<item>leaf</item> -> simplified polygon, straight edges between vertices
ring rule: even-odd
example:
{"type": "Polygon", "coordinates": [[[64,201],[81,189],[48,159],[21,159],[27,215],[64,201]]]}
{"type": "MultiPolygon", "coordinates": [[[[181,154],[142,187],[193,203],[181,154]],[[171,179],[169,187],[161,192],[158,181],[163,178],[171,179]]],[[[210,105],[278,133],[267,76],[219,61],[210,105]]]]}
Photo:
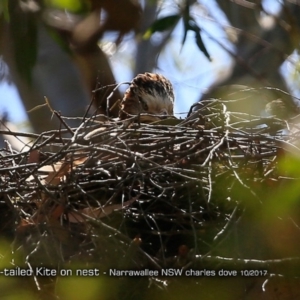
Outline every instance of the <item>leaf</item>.
{"type": "Polygon", "coordinates": [[[200,32],[201,30],[193,18],[190,18],[188,25],[188,30],[194,31],[195,35],[196,44],[200,50],[200,51],[204,53],[204,55],[209,59],[207,60],[211,61],[211,58],[203,42],[200,32]]]}
{"type": "Polygon", "coordinates": [[[189,2],[187,1],[186,0],[186,5],[184,8],[182,16],[183,16],[184,30],[184,32],[182,42],[182,48],[186,40],[187,34],[187,32],[190,30],[195,32],[195,37],[196,43],[198,47],[211,62],[211,58],[204,44],[200,34],[201,29],[199,27],[193,17],[191,17],[190,12],[189,2]]]}
{"type": "Polygon", "coordinates": [[[70,12],[76,13],[80,13],[88,11],[90,7],[90,5],[89,1],[81,0],[46,0],[45,3],[47,7],[51,7],[63,10],[66,10],[70,12]]]}
{"type": "Polygon", "coordinates": [[[204,44],[200,34],[200,28],[199,30],[195,32],[195,35],[196,43],[198,47],[204,54],[208,59],[210,61],[212,61],[210,56],[204,44]]]}
{"type": "MultiPolygon", "coordinates": [[[[65,178],[66,175],[70,174],[74,168],[83,164],[90,158],[86,153],[82,152],[75,153],[70,157],[66,157],[64,160],[56,162],[50,165],[44,165],[38,169],[36,174],[42,181],[40,182],[44,185],[51,184],[49,185],[55,186],[59,185],[65,178]]],[[[30,162],[38,162],[39,158],[39,153],[34,153],[35,150],[30,153],[30,162]]],[[[25,181],[32,181],[37,180],[35,176],[30,175],[25,181]]]]}
{"type": "Polygon", "coordinates": [[[183,16],[184,32],[184,33],[182,41],[182,45],[181,50],[186,40],[188,29],[189,31],[189,22],[191,19],[189,5],[188,1],[186,1],[186,4],[184,8],[182,16],[183,16]]]}
{"type": "Polygon", "coordinates": [[[46,168],[44,167],[52,167],[52,171],[49,172],[48,176],[44,179],[47,184],[50,184],[55,186],[58,185],[64,180],[65,176],[71,172],[73,168],[75,168],[80,165],[84,163],[90,157],[84,154],[78,153],[77,154],[78,157],[73,157],[68,161],[69,160],[61,161],[57,162],[52,165],[48,166],[45,166],[39,169],[39,171],[44,171],[42,170],[46,168]]]}
{"type": "Polygon", "coordinates": [[[143,36],[144,39],[149,39],[152,35],[153,33],[157,32],[161,32],[171,28],[176,25],[176,24],[180,18],[180,15],[176,14],[175,15],[171,15],[164,17],[161,18],[155,21],[147,30],[143,36]]]}
{"type": "Polygon", "coordinates": [[[4,20],[8,22],[9,20],[8,2],[8,0],[0,0],[0,17],[3,13],[4,19],[4,20]]]}
{"type": "Polygon", "coordinates": [[[17,7],[18,3],[17,1],[11,1],[9,3],[10,25],[14,47],[13,49],[17,68],[21,76],[30,84],[32,80],[32,69],[35,64],[37,55],[37,27],[36,20],[34,16],[23,12],[17,7]]]}

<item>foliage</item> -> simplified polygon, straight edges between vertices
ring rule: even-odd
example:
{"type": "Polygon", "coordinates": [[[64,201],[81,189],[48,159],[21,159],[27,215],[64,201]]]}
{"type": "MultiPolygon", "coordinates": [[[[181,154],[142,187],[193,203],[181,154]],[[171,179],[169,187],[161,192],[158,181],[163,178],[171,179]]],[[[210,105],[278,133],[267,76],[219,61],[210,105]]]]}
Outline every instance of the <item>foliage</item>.
{"type": "Polygon", "coordinates": [[[148,28],[144,34],[144,39],[148,39],[156,32],[160,32],[168,30],[172,30],[181,18],[182,18],[184,25],[184,31],[182,41],[182,47],[186,40],[187,35],[188,31],[193,31],[195,34],[195,42],[198,47],[204,54],[209,60],[211,60],[210,56],[204,44],[200,33],[201,31],[200,27],[197,24],[196,20],[190,14],[190,5],[189,1],[186,1],[184,6],[180,13],[159,18],[148,28]]]}

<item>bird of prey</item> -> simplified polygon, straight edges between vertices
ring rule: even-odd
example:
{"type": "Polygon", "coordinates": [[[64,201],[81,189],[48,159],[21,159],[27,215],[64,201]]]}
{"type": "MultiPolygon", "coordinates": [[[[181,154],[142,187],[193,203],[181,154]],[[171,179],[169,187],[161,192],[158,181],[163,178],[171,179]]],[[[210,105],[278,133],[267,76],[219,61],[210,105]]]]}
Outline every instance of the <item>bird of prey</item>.
{"type": "MultiPolygon", "coordinates": [[[[126,91],[120,105],[119,118],[114,121],[129,119],[128,118],[142,114],[139,119],[141,122],[150,123],[161,119],[162,117],[173,116],[174,98],[174,94],[172,85],[170,81],[160,74],[147,73],[137,75],[130,83],[130,86],[126,91]]],[[[100,127],[88,133],[83,139],[88,140],[98,138],[99,134],[103,138],[103,134],[107,128],[105,127],[100,127]]]]}
{"type": "Polygon", "coordinates": [[[154,116],[143,116],[142,121],[152,121],[159,120],[159,116],[164,116],[173,115],[174,99],[174,94],[171,82],[166,78],[160,74],[148,73],[144,73],[136,76],[131,82],[130,86],[126,91],[122,100],[119,114],[119,118],[123,120],[135,115],[138,115],[142,113],[154,116]]]}

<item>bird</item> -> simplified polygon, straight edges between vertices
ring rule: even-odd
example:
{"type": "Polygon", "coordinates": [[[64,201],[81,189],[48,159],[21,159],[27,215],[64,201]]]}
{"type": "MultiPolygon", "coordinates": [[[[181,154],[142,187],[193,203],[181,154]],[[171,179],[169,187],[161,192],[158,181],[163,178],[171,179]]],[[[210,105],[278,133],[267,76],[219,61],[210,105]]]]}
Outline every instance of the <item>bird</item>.
{"type": "Polygon", "coordinates": [[[158,120],[162,117],[173,116],[174,102],[174,93],[172,84],[167,78],[159,74],[146,72],[146,73],[137,75],[131,82],[129,87],[126,91],[120,105],[119,118],[121,120],[125,120],[132,116],[139,115],[143,113],[153,116],[143,116],[142,121],[153,121],[158,120]]]}
{"type": "MultiPolygon", "coordinates": [[[[137,75],[130,83],[129,88],[125,91],[124,96],[120,103],[118,118],[112,120],[116,122],[116,127],[118,122],[119,121],[123,121],[137,115],[144,114],[139,119],[141,122],[148,123],[154,122],[166,117],[174,115],[174,104],[175,98],[172,83],[167,78],[160,74],[146,72],[146,73],[137,75]]],[[[107,128],[102,126],[89,132],[84,136],[84,140],[98,139],[100,136],[102,141],[108,137],[104,134],[107,128]]]]}

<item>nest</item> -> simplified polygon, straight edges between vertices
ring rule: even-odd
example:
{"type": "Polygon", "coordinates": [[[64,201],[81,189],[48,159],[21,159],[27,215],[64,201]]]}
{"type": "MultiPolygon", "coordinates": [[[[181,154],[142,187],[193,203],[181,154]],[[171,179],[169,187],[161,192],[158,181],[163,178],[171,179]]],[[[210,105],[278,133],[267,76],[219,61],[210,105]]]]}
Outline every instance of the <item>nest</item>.
{"type": "Polygon", "coordinates": [[[99,123],[96,117],[84,120],[79,128],[55,130],[38,135],[27,134],[33,141],[29,148],[21,153],[9,149],[3,149],[0,156],[1,226],[2,235],[13,241],[14,254],[22,253],[19,264],[59,266],[82,262],[90,266],[95,265],[103,271],[109,268],[130,269],[196,266],[203,263],[203,258],[216,255],[247,205],[255,205],[261,201],[259,192],[262,186],[278,180],[277,163],[281,143],[286,139],[281,130],[287,125],[283,121],[272,117],[265,118],[227,111],[224,103],[216,100],[189,114],[185,120],[171,118],[148,124],[143,123],[143,116],[137,116],[124,121],[107,120],[99,123]]]}

